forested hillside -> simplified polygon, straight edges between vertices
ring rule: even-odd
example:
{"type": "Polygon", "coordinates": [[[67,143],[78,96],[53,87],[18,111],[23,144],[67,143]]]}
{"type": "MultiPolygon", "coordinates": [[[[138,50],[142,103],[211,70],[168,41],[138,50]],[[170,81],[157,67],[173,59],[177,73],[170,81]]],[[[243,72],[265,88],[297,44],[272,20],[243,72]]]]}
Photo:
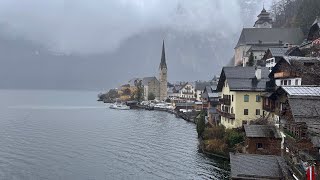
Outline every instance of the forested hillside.
{"type": "Polygon", "coordinates": [[[278,1],[273,1],[271,8],[271,12],[275,20],[274,25],[274,27],[301,27],[305,35],[310,27],[310,26],[314,21],[317,16],[319,16],[320,18],[320,0],[276,0],[278,1]]]}

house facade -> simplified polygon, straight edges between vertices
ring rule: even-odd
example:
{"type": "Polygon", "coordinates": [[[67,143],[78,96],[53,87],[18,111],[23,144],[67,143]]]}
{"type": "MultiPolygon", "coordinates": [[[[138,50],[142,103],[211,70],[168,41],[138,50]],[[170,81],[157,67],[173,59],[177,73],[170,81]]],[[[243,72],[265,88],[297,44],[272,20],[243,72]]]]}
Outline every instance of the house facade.
{"type": "Polygon", "coordinates": [[[246,147],[245,151],[250,154],[274,155],[281,155],[281,145],[282,137],[279,130],[273,125],[244,125],[245,132],[246,134],[245,147],[246,147]]]}
{"type": "Polygon", "coordinates": [[[261,60],[267,48],[274,47],[285,47],[299,45],[303,42],[304,38],[303,33],[300,28],[272,28],[272,24],[270,14],[263,9],[258,17],[259,17],[253,28],[243,28],[235,49],[235,60],[234,64],[236,65],[243,64],[245,67],[248,60],[248,55],[251,53],[247,53],[250,48],[255,54],[254,56],[256,61],[261,60]],[[254,51],[254,49],[259,49],[254,51]]]}
{"type": "Polygon", "coordinates": [[[195,100],[196,93],[195,86],[191,83],[187,82],[189,83],[184,84],[179,91],[179,95],[181,99],[184,99],[195,100]]]}
{"type": "Polygon", "coordinates": [[[307,57],[287,56],[282,56],[279,61],[273,68],[269,75],[271,82],[269,83],[273,84],[278,87],[281,86],[290,86],[311,85],[320,85],[320,80],[319,82],[320,75],[319,70],[320,72],[320,58],[312,57],[307,57]]]}
{"type": "Polygon", "coordinates": [[[268,74],[268,69],[264,67],[254,68],[256,67],[223,67],[217,88],[221,98],[220,103],[217,109],[218,113],[220,114],[221,118],[220,122],[227,128],[236,128],[240,127],[244,124],[246,124],[250,121],[255,120],[262,117],[262,101],[261,96],[266,90],[266,82],[269,81],[268,74]]]}

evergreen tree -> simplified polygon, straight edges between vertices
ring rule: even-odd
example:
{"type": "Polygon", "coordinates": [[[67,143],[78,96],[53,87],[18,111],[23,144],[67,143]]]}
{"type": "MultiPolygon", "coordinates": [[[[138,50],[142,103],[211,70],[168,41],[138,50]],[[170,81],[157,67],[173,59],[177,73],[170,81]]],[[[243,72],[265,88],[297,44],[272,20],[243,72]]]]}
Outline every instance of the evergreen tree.
{"type": "Polygon", "coordinates": [[[143,99],[143,89],[142,82],[141,80],[137,80],[135,81],[135,85],[137,89],[137,90],[135,94],[135,97],[136,101],[141,102],[143,99]]]}
{"type": "Polygon", "coordinates": [[[203,111],[200,113],[200,117],[197,121],[197,127],[196,127],[197,129],[198,137],[202,137],[202,135],[205,129],[205,118],[206,114],[205,111],[203,111]]]}
{"type": "Polygon", "coordinates": [[[247,63],[247,66],[253,66],[254,64],[254,57],[253,52],[251,52],[247,63]]]}
{"type": "Polygon", "coordinates": [[[155,99],[155,95],[153,93],[149,93],[148,96],[148,100],[154,100],[155,99]]]}

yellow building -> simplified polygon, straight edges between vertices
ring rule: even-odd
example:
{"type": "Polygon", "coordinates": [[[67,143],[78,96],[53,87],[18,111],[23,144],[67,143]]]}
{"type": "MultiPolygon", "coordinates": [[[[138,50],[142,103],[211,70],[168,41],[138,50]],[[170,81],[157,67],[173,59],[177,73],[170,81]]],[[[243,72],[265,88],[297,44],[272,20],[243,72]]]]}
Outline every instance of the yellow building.
{"type": "Polygon", "coordinates": [[[249,121],[258,119],[263,117],[262,102],[261,96],[266,90],[266,84],[269,80],[268,76],[269,72],[267,67],[257,67],[259,68],[251,67],[224,67],[222,70],[217,88],[217,90],[221,96],[220,100],[220,105],[218,105],[217,110],[221,118],[219,122],[227,128],[236,128],[248,123],[249,121]]]}

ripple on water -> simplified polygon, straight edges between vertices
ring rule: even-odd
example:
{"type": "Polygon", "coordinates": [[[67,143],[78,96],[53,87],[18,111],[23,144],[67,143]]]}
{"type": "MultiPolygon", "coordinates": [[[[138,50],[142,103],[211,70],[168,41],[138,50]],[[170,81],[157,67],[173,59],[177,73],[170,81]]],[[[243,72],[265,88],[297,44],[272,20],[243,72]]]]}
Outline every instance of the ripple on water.
{"type": "Polygon", "coordinates": [[[27,104],[11,103],[10,108],[0,103],[0,156],[0,179],[222,179],[228,177],[228,168],[224,168],[223,161],[209,158],[199,153],[197,147],[198,143],[195,125],[177,118],[173,115],[163,112],[137,110],[119,111],[109,109],[100,103],[93,102],[95,95],[88,93],[75,93],[83,97],[83,102],[77,98],[76,102],[81,104],[72,105],[73,97],[71,92],[64,92],[47,91],[28,92],[25,96],[20,92],[4,93],[0,92],[0,98],[4,99],[8,96],[11,100],[17,97],[24,102],[35,102],[31,105],[27,104]],[[66,100],[70,106],[63,106],[66,100]],[[40,95],[44,99],[37,99],[40,95]],[[54,101],[51,97],[57,97],[54,101]],[[51,98],[45,100],[46,96],[51,98]]]}

